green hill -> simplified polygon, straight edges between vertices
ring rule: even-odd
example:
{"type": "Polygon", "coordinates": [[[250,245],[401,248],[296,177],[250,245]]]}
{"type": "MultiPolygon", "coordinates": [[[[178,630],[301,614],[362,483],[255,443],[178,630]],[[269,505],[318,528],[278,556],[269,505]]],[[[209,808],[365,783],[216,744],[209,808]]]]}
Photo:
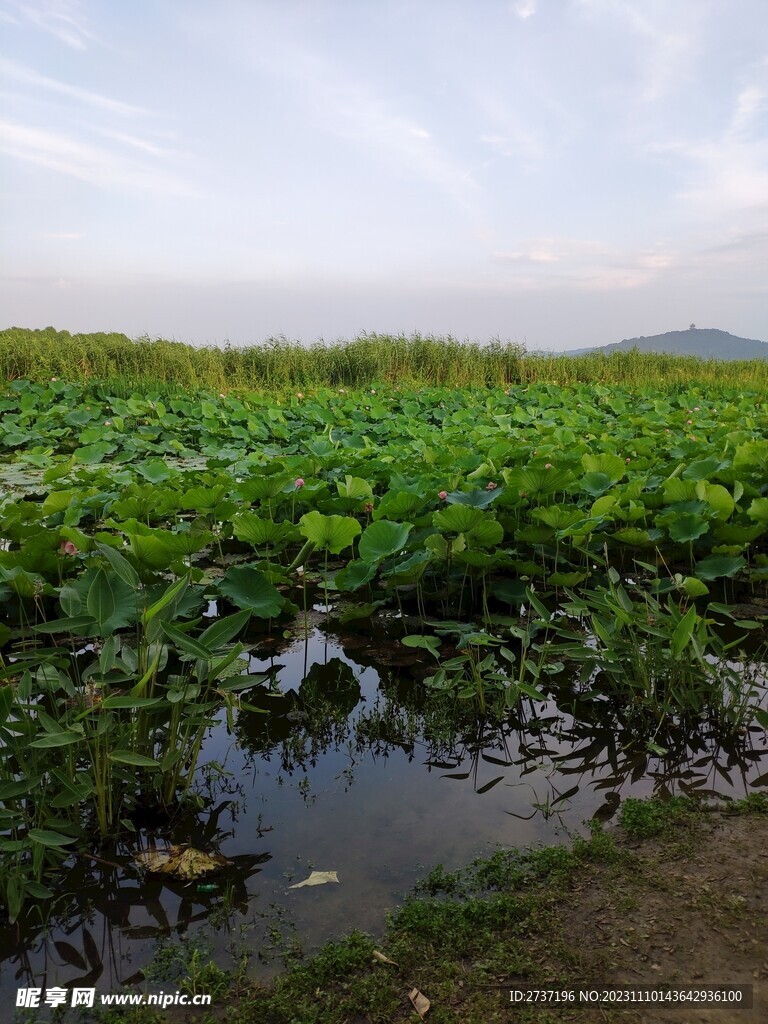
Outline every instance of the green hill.
{"type": "Polygon", "coordinates": [[[626,339],[620,342],[599,347],[569,351],[567,355],[583,355],[589,353],[606,353],[628,351],[634,349],[643,352],[654,352],[728,360],[768,359],[768,344],[758,340],[742,338],[718,329],[701,329],[691,326],[688,330],[672,331],[659,335],[626,339]]]}

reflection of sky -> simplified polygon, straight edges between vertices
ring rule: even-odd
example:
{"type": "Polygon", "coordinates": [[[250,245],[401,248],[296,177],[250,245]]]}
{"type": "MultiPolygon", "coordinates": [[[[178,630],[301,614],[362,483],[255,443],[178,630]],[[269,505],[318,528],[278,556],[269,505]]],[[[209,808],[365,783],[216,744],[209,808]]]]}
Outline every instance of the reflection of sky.
{"type": "MultiPolygon", "coordinates": [[[[502,749],[489,745],[473,757],[465,751],[461,763],[447,759],[445,769],[428,765],[430,753],[423,738],[417,739],[412,754],[391,746],[386,757],[354,748],[354,735],[318,754],[311,765],[282,774],[278,750],[262,760],[239,750],[223,730],[206,745],[204,756],[219,759],[240,783],[245,812],[223,852],[230,855],[269,851],[271,858],[253,882],[261,904],[284,903],[304,934],[319,942],[354,927],[375,931],[382,926],[385,911],[437,862],[452,870],[499,845],[522,846],[564,841],[568,831],[579,831],[610,794],[649,796],[659,784],[649,774],[654,762],[611,783],[611,768],[605,751],[586,758],[574,752],[589,748],[589,735],[578,744],[568,732],[570,720],[551,703],[540,708],[540,719],[551,719],[553,728],[538,735],[511,733],[502,749]],[[308,876],[310,870],[337,870],[341,884],[288,892],[287,886],[308,876]],[[259,836],[245,823],[257,814],[271,831],[259,836]],[[558,805],[557,798],[575,787],[579,789],[558,805]],[[563,732],[558,734],[554,722],[563,722],[563,732]]],[[[307,666],[336,658],[353,668],[364,698],[350,717],[350,723],[375,705],[379,678],[374,668],[358,666],[337,646],[315,636],[276,657],[281,691],[298,690],[307,666]]],[[[683,773],[683,785],[694,783],[716,786],[725,795],[739,796],[746,790],[746,781],[736,776],[731,780],[705,766],[683,773]]],[[[251,672],[266,671],[271,663],[251,660],[251,672]]]]}
{"type": "MultiPolygon", "coordinates": [[[[283,769],[280,740],[265,755],[242,748],[227,730],[224,711],[218,717],[221,724],[206,741],[199,764],[218,762],[228,774],[213,784],[213,806],[221,808],[216,821],[203,812],[195,831],[174,830],[172,841],[216,849],[227,857],[265,858],[245,881],[247,902],[216,930],[205,919],[210,909],[222,908],[226,879],[213,879],[214,894],[200,894],[195,883],[169,886],[154,878],[137,879],[131,870],[118,889],[70,879],[73,903],[90,907],[88,928],[98,939],[105,970],[97,984],[109,992],[152,958],[158,934],[177,939],[200,930],[212,940],[224,963],[226,943],[247,923],[248,947],[256,957],[270,946],[269,932],[274,923],[309,949],[356,928],[375,933],[382,931],[386,913],[437,863],[453,870],[500,845],[520,847],[565,841],[569,831],[579,831],[596,812],[607,819],[618,809],[619,797],[697,791],[737,797],[768,782],[761,767],[766,734],[756,730],[758,749],[745,751],[740,758],[703,740],[678,752],[676,767],[624,748],[622,735],[574,721],[551,702],[539,708],[529,727],[456,742],[448,752],[437,751],[418,733],[409,751],[393,745],[357,743],[355,725],[386,703],[377,669],[356,664],[338,645],[316,634],[265,662],[250,657],[249,669],[254,675],[276,667],[279,692],[308,692],[307,671],[318,690],[349,666],[351,676],[340,684],[345,695],[363,694],[346,724],[342,717],[325,748],[321,744],[303,761],[301,738],[307,739],[300,715],[283,731],[293,770],[283,769]],[[339,883],[292,890],[288,886],[308,877],[311,870],[338,872],[339,883]]],[[[61,965],[52,943],[63,940],[82,950],[80,924],[74,915],[30,954],[31,970],[42,971],[45,956],[49,984],[71,980],[79,974],[72,966],[61,965]]],[[[17,982],[3,963],[2,982],[11,991],[17,982]]],[[[199,772],[197,786],[206,795],[205,772],[199,772]]],[[[405,674],[402,685],[419,686],[405,674]]]]}

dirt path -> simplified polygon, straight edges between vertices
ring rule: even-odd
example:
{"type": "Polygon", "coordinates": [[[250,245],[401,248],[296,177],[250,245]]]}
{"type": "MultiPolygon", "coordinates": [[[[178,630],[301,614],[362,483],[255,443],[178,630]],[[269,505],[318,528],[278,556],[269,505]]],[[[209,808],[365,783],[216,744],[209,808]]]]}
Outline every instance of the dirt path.
{"type": "Polygon", "coordinates": [[[717,1022],[721,1024],[768,1020],[768,819],[763,815],[732,816],[714,811],[693,829],[681,825],[679,837],[633,842],[625,840],[622,845],[630,853],[627,864],[601,866],[570,893],[563,919],[563,939],[575,949],[582,950],[583,966],[592,980],[618,985],[642,985],[654,980],[683,985],[736,984],[753,986],[754,1009],[709,1009],[690,1006],[667,1010],[648,1006],[593,1018],[658,1022],[717,1022]]]}

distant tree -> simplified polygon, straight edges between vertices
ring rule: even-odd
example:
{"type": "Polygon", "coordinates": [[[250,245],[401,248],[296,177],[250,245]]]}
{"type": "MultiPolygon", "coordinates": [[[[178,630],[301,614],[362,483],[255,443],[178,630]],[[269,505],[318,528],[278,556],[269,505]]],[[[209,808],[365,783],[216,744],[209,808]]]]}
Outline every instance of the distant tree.
{"type": "Polygon", "coordinates": [[[689,326],[689,330],[695,330],[696,328],[696,327],[695,323],[691,323],[689,326]]]}

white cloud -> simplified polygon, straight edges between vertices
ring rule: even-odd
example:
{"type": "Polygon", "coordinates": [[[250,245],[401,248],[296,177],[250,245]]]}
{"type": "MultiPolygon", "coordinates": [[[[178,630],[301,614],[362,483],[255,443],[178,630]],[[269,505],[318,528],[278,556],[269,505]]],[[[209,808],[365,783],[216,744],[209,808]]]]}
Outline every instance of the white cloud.
{"type": "Polygon", "coordinates": [[[524,20],[535,14],[537,10],[537,0],[518,0],[513,6],[514,13],[520,18],[524,20]]]}
{"type": "Polygon", "coordinates": [[[77,50],[85,50],[90,42],[95,38],[77,0],[40,0],[36,3],[25,0],[9,0],[12,7],[24,20],[36,28],[53,36],[70,48],[77,50]]]}
{"type": "Polygon", "coordinates": [[[0,76],[17,83],[27,85],[80,101],[86,104],[95,106],[111,113],[123,115],[144,115],[148,113],[145,109],[75,86],[45,76],[32,69],[5,58],[0,58],[0,76]]]}
{"type": "Polygon", "coordinates": [[[681,4],[676,8],[664,3],[650,3],[645,0],[576,0],[576,5],[589,16],[617,18],[641,43],[636,62],[639,76],[637,98],[642,102],[654,102],[665,98],[683,81],[689,78],[699,50],[698,38],[699,16],[695,6],[681,4]]]}
{"type": "Polygon", "coordinates": [[[196,194],[189,184],[173,173],[146,163],[128,160],[123,155],[58,133],[7,121],[0,121],[0,150],[11,156],[104,188],[136,193],[147,192],[190,196],[196,194]]]}
{"type": "Polygon", "coordinates": [[[496,251],[490,254],[491,262],[501,266],[507,265],[515,273],[507,280],[515,289],[554,290],[564,287],[577,290],[631,289],[643,287],[654,281],[659,274],[678,266],[680,256],[662,243],[641,249],[627,248],[611,245],[595,240],[567,238],[541,238],[524,241],[519,249],[496,251]]]}
{"type": "Polygon", "coordinates": [[[741,131],[749,127],[752,123],[768,106],[768,90],[756,85],[752,85],[745,88],[739,93],[732,123],[733,131],[741,131]]]}
{"type": "Polygon", "coordinates": [[[439,145],[430,131],[402,108],[403,103],[394,97],[381,95],[368,83],[349,74],[323,55],[280,34],[276,34],[264,48],[255,55],[249,52],[249,60],[255,60],[262,72],[276,79],[289,82],[307,99],[311,115],[319,127],[331,135],[350,141],[374,160],[385,162],[400,176],[430,183],[458,207],[469,210],[478,196],[478,186],[469,168],[451,155],[439,145]]]}

